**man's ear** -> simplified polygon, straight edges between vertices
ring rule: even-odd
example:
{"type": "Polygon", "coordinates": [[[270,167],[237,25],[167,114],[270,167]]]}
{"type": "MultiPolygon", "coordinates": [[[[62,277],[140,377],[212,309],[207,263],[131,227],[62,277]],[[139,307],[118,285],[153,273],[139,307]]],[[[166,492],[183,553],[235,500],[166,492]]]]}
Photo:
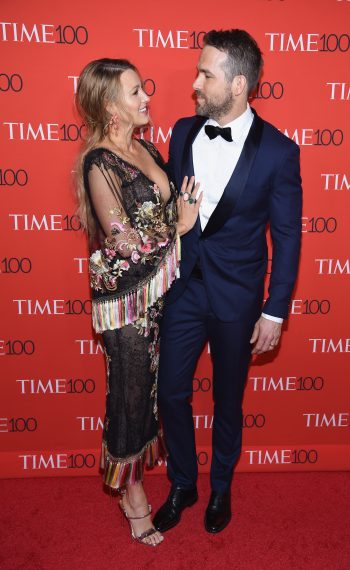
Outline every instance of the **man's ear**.
{"type": "Polygon", "coordinates": [[[234,96],[240,96],[247,88],[247,78],[243,75],[238,75],[233,78],[232,87],[232,92],[234,96]]]}

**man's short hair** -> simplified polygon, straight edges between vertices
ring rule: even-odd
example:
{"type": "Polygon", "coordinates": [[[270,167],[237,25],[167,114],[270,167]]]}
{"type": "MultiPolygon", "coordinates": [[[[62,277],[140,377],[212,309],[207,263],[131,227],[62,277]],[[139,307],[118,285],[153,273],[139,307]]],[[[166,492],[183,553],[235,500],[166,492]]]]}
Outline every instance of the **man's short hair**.
{"type": "Polygon", "coordinates": [[[252,36],[243,30],[237,29],[229,30],[212,30],[205,34],[204,39],[204,45],[213,47],[227,54],[227,59],[223,67],[227,81],[232,82],[233,78],[238,75],[242,75],[246,77],[248,85],[248,95],[252,92],[256,86],[259,80],[263,65],[262,53],[257,43],[252,36]]]}

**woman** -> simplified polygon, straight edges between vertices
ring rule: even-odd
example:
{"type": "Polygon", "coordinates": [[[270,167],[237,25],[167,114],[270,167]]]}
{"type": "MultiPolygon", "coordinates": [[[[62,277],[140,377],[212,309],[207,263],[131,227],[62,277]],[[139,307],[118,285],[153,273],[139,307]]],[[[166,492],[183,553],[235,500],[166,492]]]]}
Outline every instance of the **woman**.
{"type": "Polygon", "coordinates": [[[164,539],[152,525],[151,512],[142,484],[144,465],[152,467],[165,452],[158,420],[156,389],[158,364],[159,326],[163,302],[162,297],[178,274],[179,258],[179,237],[191,229],[197,219],[200,199],[196,200],[198,185],[194,186],[194,180],[185,180],[177,203],[179,214],[176,219],[176,198],[173,184],[169,181],[162,158],[153,145],[135,137],[135,132],[149,123],[148,97],[143,90],[141,80],[135,67],[126,60],[102,59],[89,63],[81,73],[77,91],[77,105],[88,130],[87,146],[81,156],[78,183],[79,214],[88,233],[92,253],[90,259],[90,280],[93,293],[93,325],[97,333],[102,333],[107,363],[107,388],[106,411],[103,435],[102,465],[104,469],[104,483],[122,493],[120,505],[130,525],[132,537],[145,544],[155,546],[164,539]]]}

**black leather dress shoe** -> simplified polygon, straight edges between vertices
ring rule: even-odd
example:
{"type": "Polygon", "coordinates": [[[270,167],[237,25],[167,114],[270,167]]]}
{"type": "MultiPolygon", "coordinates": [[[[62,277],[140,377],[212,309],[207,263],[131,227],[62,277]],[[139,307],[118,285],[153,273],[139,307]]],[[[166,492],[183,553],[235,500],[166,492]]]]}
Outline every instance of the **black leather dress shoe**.
{"type": "Polygon", "coordinates": [[[184,509],[193,505],[198,499],[197,488],[189,489],[185,489],[178,487],[172,490],[171,490],[167,500],[160,508],[157,512],[153,520],[153,523],[156,529],[162,533],[172,528],[177,525],[181,518],[181,514],[184,509]]]}
{"type": "Polygon", "coordinates": [[[217,533],[223,530],[229,523],[231,519],[231,496],[229,492],[223,494],[212,492],[205,515],[204,522],[206,530],[211,533],[217,533]]]}

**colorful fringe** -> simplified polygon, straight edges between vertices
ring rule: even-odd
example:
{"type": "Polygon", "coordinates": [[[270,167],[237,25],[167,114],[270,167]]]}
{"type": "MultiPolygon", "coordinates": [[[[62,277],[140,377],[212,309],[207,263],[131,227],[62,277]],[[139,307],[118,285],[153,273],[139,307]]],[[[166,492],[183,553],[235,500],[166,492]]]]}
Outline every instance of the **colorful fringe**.
{"type": "Polygon", "coordinates": [[[137,288],[127,292],[116,298],[104,299],[94,299],[92,303],[92,319],[94,330],[98,333],[108,330],[118,329],[126,325],[130,324],[143,317],[147,310],[161,297],[167,292],[173,282],[179,275],[179,268],[181,255],[180,242],[178,235],[173,243],[155,271],[145,280],[138,284],[137,288]]]}
{"type": "Polygon", "coordinates": [[[152,441],[145,445],[143,449],[136,455],[124,459],[120,458],[115,458],[109,454],[106,442],[102,441],[101,469],[104,469],[104,483],[108,486],[114,489],[118,489],[128,484],[132,484],[143,480],[143,475],[145,466],[151,468],[155,466],[160,458],[165,458],[167,455],[162,432],[160,432],[152,441]]]}

